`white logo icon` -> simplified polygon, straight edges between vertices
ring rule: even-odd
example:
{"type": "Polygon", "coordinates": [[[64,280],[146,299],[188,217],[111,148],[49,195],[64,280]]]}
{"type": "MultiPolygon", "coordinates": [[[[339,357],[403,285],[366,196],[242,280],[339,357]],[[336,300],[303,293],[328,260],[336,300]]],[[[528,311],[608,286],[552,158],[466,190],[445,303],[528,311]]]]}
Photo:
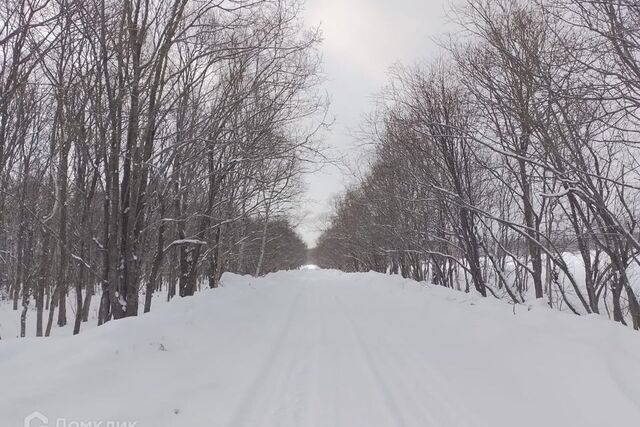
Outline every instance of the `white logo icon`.
{"type": "Polygon", "coordinates": [[[25,417],[24,422],[24,427],[48,427],[48,418],[43,414],[37,411],[32,412],[32,413],[25,417]]]}

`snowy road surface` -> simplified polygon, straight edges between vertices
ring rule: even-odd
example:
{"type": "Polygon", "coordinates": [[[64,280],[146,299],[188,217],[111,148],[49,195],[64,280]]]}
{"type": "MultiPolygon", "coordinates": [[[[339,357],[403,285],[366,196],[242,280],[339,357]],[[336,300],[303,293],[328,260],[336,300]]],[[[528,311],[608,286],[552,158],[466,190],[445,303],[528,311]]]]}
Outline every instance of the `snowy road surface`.
{"type": "Polygon", "coordinates": [[[139,318],[117,321],[75,337],[58,337],[48,340],[29,339],[0,342],[0,427],[22,426],[25,415],[37,410],[48,418],[50,426],[77,423],[135,422],[137,427],[187,426],[360,427],[395,426],[583,426],[640,425],[640,334],[596,317],[580,318],[535,306],[532,310],[445,289],[421,285],[395,277],[376,274],[347,274],[335,271],[307,270],[273,274],[261,279],[225,275],[223,288],[204,291],[192,298],[177,300],[139,318]]]}

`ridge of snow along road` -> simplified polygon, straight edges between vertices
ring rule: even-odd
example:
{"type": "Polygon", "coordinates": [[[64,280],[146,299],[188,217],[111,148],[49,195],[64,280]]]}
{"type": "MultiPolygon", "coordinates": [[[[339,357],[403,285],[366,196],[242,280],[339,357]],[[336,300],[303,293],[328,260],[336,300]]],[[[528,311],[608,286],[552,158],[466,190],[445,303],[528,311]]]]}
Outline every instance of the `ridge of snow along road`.
{"type": "Polygon", "coordinates": [[[0,419],[0,427],[23,426],[25,417],[35,412],[47,417],[49,426],[104,422],[135,423],[136,427],[188,426],[373,426],[607,426],[640,421],[640,337],[633,331],[596,316],[577,317],[538,306],[518,306],[376,273],[347,274],[335,270],[307,270],[274,273],[260,279],[227,274],[222,279],[223,287],[165,305],[144,316],[112,322],[74,337],[0,341],[0,419]]]}

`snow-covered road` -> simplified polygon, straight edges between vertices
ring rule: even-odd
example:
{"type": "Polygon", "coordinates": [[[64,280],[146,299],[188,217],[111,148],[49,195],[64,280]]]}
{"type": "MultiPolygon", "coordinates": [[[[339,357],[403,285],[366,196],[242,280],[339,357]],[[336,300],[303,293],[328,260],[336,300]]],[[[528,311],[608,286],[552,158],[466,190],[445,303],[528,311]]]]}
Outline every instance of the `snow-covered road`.
{"type": "Polygon", "coordinates": [[[187,426],[360,427],[393,426],[584,426],[633,425],[640,420],[640,334],[597,317],[581,318],[537,307],[513,307],[505,303],[373,273],[349,274],[321,269],[278,273],[259,279],[225,275],[223,288],[204,291],[194,297],[176,301],[140,318],[114,322],[77,336],[0,342],[0,427],[23,426],[23,417],[35,410],[47,416],[52,427],[57,422],[136,422],[137,427],[187,426]]]}

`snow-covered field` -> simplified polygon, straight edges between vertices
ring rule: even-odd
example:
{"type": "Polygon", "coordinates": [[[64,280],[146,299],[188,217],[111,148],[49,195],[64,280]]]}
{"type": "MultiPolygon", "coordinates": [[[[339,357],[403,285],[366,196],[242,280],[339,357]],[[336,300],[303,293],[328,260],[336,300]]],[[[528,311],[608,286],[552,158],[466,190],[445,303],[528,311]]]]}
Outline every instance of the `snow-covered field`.
{"type": "Polygon", "coordinates": [[[362,427],[391,426],[593,426],[636,425],[640,419],[640,334],[597,316],[579,317],[537,306],[518,306],[376,273],[346,274],[335,270],[306,270],[276,273],[260,279],[225,274],[222,287],[157,307],[150,314],[114,322],[73,337],[0,341],[0,427],[23,426],[23,418],[34,410],[48,417],[49,425],[79,423],[135,422],[137,427],[187,426],[362,427]]]}

